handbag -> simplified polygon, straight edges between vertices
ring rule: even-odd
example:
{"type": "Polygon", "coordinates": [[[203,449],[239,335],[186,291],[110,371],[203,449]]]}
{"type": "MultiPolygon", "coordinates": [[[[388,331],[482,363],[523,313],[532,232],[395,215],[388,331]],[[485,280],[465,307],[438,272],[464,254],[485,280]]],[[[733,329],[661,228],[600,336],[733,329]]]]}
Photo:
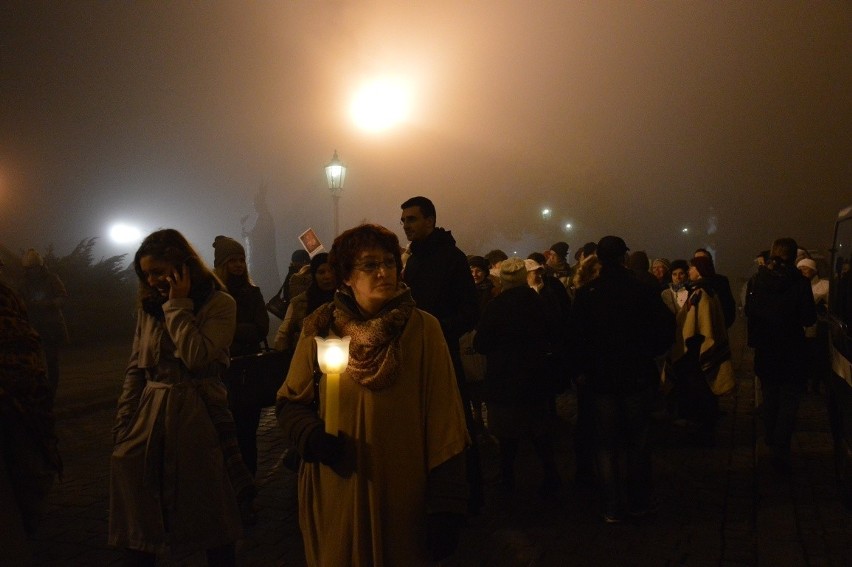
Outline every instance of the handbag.
{"type": "Polygon", "coordinates": [[[285,316],[289,303],[289,299],[284,297],[284,291],[288,282],[286,280],[278,291],[266,304],[266,309],[275,316],[283,320],[285,316]]]}
{"type": "Polygon", "coordinates": [[[230,384],[232,389],[236,386],[240,391],[238,397],[246,403],[258,407],[266,407],[275,405],[277,393],[284,381],[288,372],[292,356],[291,351],[279,351],[269,347],[264,339],[262,350],[257,353],[239,356],[231,358],[231,367],[228,373],[236,377],[237,384],[230,384]]]}
{"type": "Polygon", "coordinates": [[[486,367],[486,356],[476,352],[473,347],[473,341],[475,334],[475,330],[463,334],[459,339],[459,343],[462,366],[466,381],[471,382],[476,382],[484,380],[486,367]]]}

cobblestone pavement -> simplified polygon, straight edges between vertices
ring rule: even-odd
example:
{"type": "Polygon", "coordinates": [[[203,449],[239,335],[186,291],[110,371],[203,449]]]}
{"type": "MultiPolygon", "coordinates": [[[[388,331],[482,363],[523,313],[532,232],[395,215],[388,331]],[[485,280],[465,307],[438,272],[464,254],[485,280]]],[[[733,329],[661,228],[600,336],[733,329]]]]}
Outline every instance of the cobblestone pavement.
{"type": "MultiPolygon", "coordinates": [[[[544,501],[537,496],[539,473],[531,447],[522,448],[517,490],[511,496],[498,491],[496,443],[486,438],[481,446],[487,502],[482,514],[469,520],[456,555],[445,566],[679,565],[852,565],[852,517],[842,506],[835,483],[831,442],[823,396],[808,392],[803,403],[794,444],[792,476],[778,476],[769,465],[754,410],[755,384],[747,351],[737,361],[738,387],[720,401],[724,414],[719,424],[717,444],[711,448],[696,448],[686,442],[684,430],[667,420],[656,420],[652,432],[657,514],[640,522],[611,525],[602,523],[595,495],[574,485],[571,443],[573,399],[570,394],[560,398],[557,451],[566,486],[563,495],[544,501]]],[[[66,467],[64,477],[49,496],[46,514],[33,545],[37,565],[111,565],[119,563],[119,553],[106,545],[108,510],[108,473],[113,409],[97,407],[61,417],[58,424],[66,467]]],[[[296,514],[295,475],[278,464],[284,445],[270,408],[265,411],[259,431],[259,521],[238,544],[238,564],[250,566],[302,566],[304,561],[296,514]]],[[[198,556],[182,563],[188,565],[204,564],[198,556]]],[[[160,564],[177,564],[164,557],[160,564]]]]}

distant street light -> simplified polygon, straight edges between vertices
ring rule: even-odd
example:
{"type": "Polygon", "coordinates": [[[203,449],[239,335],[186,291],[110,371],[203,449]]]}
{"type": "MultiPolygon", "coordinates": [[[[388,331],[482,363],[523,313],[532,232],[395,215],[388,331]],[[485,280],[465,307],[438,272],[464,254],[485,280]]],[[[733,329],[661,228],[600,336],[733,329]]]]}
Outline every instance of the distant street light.
{"type": "Polygon", "coordinates": [[[564,226],[565,231],[570,231],[572,228],[572,224],[570,223],[566,223],[564,226]]]}
{"type": "Polygon", "coordinates": [[[543,220],[546,221],[550,219],[552,213],[551,209],[547,208],[543,208],[541,211],[541,215],[543,220]]]}
{"type": "Polygon", "coordinates": [[[686,233],[690,232],[689,231],[688,227],[684,227],[683,229],[682,227],[682,233],[686,234],[686,233]]]}
{"type": "Polygon", "coordinates": [[[332,195],[333,201],[333,221],[334,237],[338,236],[339,232],[339,200],[342,193],[346,173],[347,169],[340,161],[336,150],[335,149],[331,162],[324,167],[325,171],[328,187],[332,195]]]}
{"type": "Polygon", "coordinates": [[[121,223],[117,223],[110,228],[110,237],[115,243],[122,244],[136,243],[141,240],[141,231],[136,227],[121,223]]]}

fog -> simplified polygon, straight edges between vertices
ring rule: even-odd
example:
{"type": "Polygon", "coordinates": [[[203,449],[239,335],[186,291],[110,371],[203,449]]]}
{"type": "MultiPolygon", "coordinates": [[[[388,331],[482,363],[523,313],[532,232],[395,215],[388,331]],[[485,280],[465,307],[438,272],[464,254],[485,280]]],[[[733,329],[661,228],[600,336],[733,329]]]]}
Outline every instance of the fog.
{"type": "Polygon", "coordinates": [[[302,231],[312,226],[326,246],[332,241],[332,202],[322,169],[336,149],[348,169],[339,215],[342,229],[369,219],[399,233],[399,204],[410,196],[425,194],[436,203],[439,225],[451,230],[464,251],[478,254],[497,247],[524,255],[564,239],[575,249],[606,234],[621,234],[632,249],[670,258],[687,257],[699,246],[714,248],[719,269],[735,278],[747,274],[751,258],[778,236],[792,236],[807,248],[828,248],[836,210],[852,202],[852,4],[845,2],[683,2],[454,1],[128,2],[39,2],[13,0],[0,7],[0,243],[11,250],[52,245],[62,255],[85,237],[98,236],[102,255],[133,252],[134,246],[112,244],[106,236],[111,223],[124,220],[147,232],[162,226],[182,230],[209,260],[217,233],[240,237],[244,216],[251,227],[254,195],[264,185],[277,230],[278,265],[282,273],[302,231]],[[411,120],[379,135],[356,129],[346,112],[353,92],[362,79],[379,75],[402,76],[414,86],[411,120]]]}

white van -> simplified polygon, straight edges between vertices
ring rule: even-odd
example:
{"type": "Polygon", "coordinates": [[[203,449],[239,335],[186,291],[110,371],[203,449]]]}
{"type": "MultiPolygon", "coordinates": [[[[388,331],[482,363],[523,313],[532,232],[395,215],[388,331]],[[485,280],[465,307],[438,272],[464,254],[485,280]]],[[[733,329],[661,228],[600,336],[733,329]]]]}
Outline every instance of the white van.
{"type": "Polygon", "coordinates": [[[852,270],[852,205],[840,211],[836,220],[833,245],[831,250],[829,308],[821,317],[821,321],[828,327],[828,348],[831,370],[826,379],[829,416],[834,443],[837,476],[845,506],[852,510],[852,270]]]}

